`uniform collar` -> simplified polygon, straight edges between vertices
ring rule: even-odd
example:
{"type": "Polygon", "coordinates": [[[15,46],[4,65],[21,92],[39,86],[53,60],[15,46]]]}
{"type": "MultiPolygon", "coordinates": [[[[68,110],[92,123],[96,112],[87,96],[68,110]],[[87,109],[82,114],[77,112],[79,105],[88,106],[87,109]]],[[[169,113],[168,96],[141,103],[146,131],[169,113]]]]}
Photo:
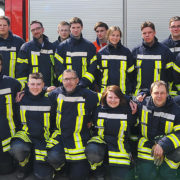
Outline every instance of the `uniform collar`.
{"type": "Polygon", "coordinates": [[[155,36],[154,38],[154,43],[151,47],[149,46],[148,45],[143,39],[143,42],[142,43],[145,48],[147,48],[151,49],[157,46],[158,44],[159,43],[157,38],[155,36]]]}

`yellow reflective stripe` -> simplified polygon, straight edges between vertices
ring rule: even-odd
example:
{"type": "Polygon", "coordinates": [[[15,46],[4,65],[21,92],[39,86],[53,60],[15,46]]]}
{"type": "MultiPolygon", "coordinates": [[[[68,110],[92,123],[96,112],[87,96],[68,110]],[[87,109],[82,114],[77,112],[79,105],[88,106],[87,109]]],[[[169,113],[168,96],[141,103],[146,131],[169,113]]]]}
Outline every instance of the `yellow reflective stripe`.
{"type": "Polygon", "coordinates": [[[143,108],[141,118],[141,128],[142,136],[143,136],[147,138],[147,129],[148,115],[148,111],[145,111],[143,108]]]}
{"type": "Polygon", "coordinates": [[[62,65],[64,63],[64,59],[56,53],[55,52],[55,57],[62,65]]]}
{"type": "Polygon", "coordinates": [[[166,69],[173,67],[174,67],[174,63],[172,62],[170,62],[166,64],[166,69]]]}
{"type": "Polygon", "coordinates": [[[16,52],[10,52],[10,57],[9,70],[9,76],[15,78],[15,72],[16,58],[16,52]]]}
{"type": "MultiPolygon", "coordinates": [[[[51,139],[50,137],[50,142],[51,140],[55,141],[57,140],[52,139],[52,138],[56,138],[58,135],[62,135],[61,134],[59,130],[58,130],[54,131],[54,133],[52,135],[52,137],[51,139]]],[[[57,142],[58,142],[59,141],[57,141],[57,142]]]]}
{"type": "Polygon", "coordinates": [[[58,128],[60,135],[61,133],[61,122],[62,114],[61,116],[62,110],[63,99],[60,99],[59,95],[57,99],[57,105],[59,106],[57,106],[56,121],[56,127],[58,128]]]}
{"type": "Polygon", "coordinates": [[[92,84],[94,80],[95,79],[93,75],[94,74],[92,74],[88,72],[87,72],[82,76],[88,79],[92,84]]]}
{"type": "Polygon", "coordinates": [[[68,57],[67,55],[66,60],[66,69],[72,69],[72,61],[71,57],[68,57]]]}
{"type": "Polygon", "coordinates": [[[179,92],[180,90],[180,84],[176,84],[176,88],[177,88],[179,92]]]}
{"type": "Polygon", "coordinates": [[[76,121],[75,130],[73,134],[74,138],[75,146],[77,148],[81,148],[83,147],[82,140],[80,133],[82,129],[83,123],[83,118],[85,114],[85,103],[78,103],[77,107],[78,115],[76,118],[76,121]]]}
{"type": "Polygon", "coordinates": [[[173,67],[173,69],[179,73],[180,73],[180,67],[178,67],[174,62],[173,67]]]}
{"type": "Polygon", "coordinates": [[[171,134],[166,137],[169,138],[172,142],[175,148],[179,147],[180,145],[180,141],[176,135],[175,134],[171,134]]]}
{"type": "Polygon", "coordinates": [[[80,154],[84,153],[85,147],[80,147],[82,148],[72,149],[64,148],[65,153],[73,155],[78,154],[82,153],[80,154]]]}
{"type": "Polygon", "coordinates": [[[97,122],[97,126],[101,128],[98,128],[98,134],[103,140],[104,138],[104,119],[98,119],[97,122]]]}
{"type": "Polygon", "coordinates": [[[18,78],[16,79],[20,82],[21,86],[21,90],[25,88],[25,84],[27,83],[27,77],[21,77],[23,78],[18,78]]]}
{"type": "Polygon", "coordinates": [[[19,164],[22,168],[23,167],[29,162],[30,153],[28,156],[28,158],[27,156],[23,162],[19,162],[19,164]]]}
{"type": "Polygon", "coordinates": [[[108,151],[109,156],[115,157],[119,157],[120,159],[120,157],[129,159],[129,155],[126,151],[125,153],[120,152],[108,151]]]}
{"type": "Polygon", "coordinates": [[[97,93],[98,99],[97,106],[101,105],[100,104],[101,99],[102,95],[101,93],[97,93]]]}
{"type": "Polygon", "coordinates": [[[120,123],[120,127],[118,135],[118,139],[117,143],[120,151],[124,153],[125,152],[126,152],[125,148],[124,147],[124,131],[128,130],[127,129],[127,121],[121,121],[120,123]]]}
{"type": "Polygon", "coordinates": [[[38,55],[35,54],[31,54],[31,60],[32,66],[33,68],[32,73],[34,73],[38,72],[38,55]]]}
{"type": "Polygon", "coordinates": [[[67,160],[81,160],[86,159],[86,158],[85,154],[73,155],[74,156],[67,154],[65,154],[67,160]]]}
{"type": "Polygon", "coordinates": [[[58,77],[58,81],[61,82],[62,82],[62,74],[58,77]]]}
{"type": "Polygon", "coordinates": [[[17,63],[24,63],[28,64],[28,59],[25,59],[17,58],[17,63]]]}
{"type": "Polygon", "coordinates": [[[44,136],[46,140],[48,140],[50,135],[49,129],[50,127],[50,113],[44,113],[44,128],[45,126],[44,131],[44,136]]]}
{"type": "Polygon", "coordinates": [[[137,60],[136,65],[138,65],[136,66],[140,68],[138,68],[137,77],[137,83],[136,87],[135,96],[137,96],[139,90],[141,85],[141,80],[142,82],[141,77],[142,79],[141,75],[142,77],[142,69],[141,68],[142,60],[137,60]]]}
{"type": "Polygon", "coordinates": [[[174,125],[174,130],[175,132],[179,130],[180,130],[180,125],[176,125],[175,127],[174,125]]]}
{"type": "Polygon", "coordinates": [[[82,77],[86,74],[87,70],[87,58],[86,57],[82,57],[82,77]]]}
{"type": "Polygon", "coordinates": [[[154,156],[153,158],[151,155],[138,152],[138,158],[149,160],[154,160],[154,156]]]}
{"type": "Polygon", "coordinates": [[[20,138],[21,139],[25,142],[31,142],[31,141],[28,136],[26,132],[24,131],[19,131],[12,137],[15,138],[20,138]]]}
{"type": "Polygon", "coordinates": [[[11,137],[8,138],[2,141],[2,145],[3,147],[2,146],[3,152],[6,152],[10,150],[10,145],[11,137]]]}
{"type": "Polygon", "coordinates": [[[170,160],[165,157],[165,159],[164,160],[171,169],[176,169],[180,166],[180,162],[176,163],[170,160]]]}
{"type": "Polygon", "coordinates": [[[35,149],[35,156],[36,160],[43,161],[45,161],[44,157],[45,158],[46,155],[47,157],[47,152],[48,151],[44,150],[35,149]]]}
{"type": "Polygon", "coordinates": [[[28,128],[26,118],[26,110],[20,110],[20,113],[21,121],[23,125],[22,129],[26,132],[28,131],[28,128]]]}
{"type": "Polygon", "coordinates": [[[90,64],[91,64],[95,61],[97,60],[97,56],[95,54],[91,60],[90,59],[90,64]]]}
{"type": "Polygon", "coordinates": [[[134,71],[135,70],[135,66],[133,64],[132,66],[128,68],[127,72],[129,73],[134,71]]]}
{"type": "Polygon", "coordinates": [[[102,161],[99,163],[95,163],[93,164],[89,161],[88,161],[90,165],[92,170],[95,170],[97,167],[102,165],[103,161],[102,161]]]}
{"type": "Polygon", "coordinates": [[[150,154],[151,154],[151,149],[146,147],[144,147],[144,145],[148,140],[144,137],[140,138],[140,139],[138,143],[138,151],[144,152],[150,154]]]}
{"type": "Polygon", "coordinates": [[[13,115],[12,100],[12,95],[10,94],[5,96],[6,100],[6,117],[7,117],[10,130],[11,136],[14,136],[15,132],[15,127],[16,129],[15,124],[13,119],[13,115]]]}
{"type": "Polygon", "coordinates": [[[154,74],[154,82],[158,80],[160,80],[160,73],[162,68],[162,64],[161,61],[155,61],[155,65],[154,74]]]}
{"type": "Polygon", "coordinates": [[[119,81],[121,91],[125,94],[126,92],[126,76],[127,62],[125,61],[120,61],[120,83],[119,81]]]}
{"type": "Polygon", "coordinates": [[[130,165],[130,160],[124,159],[123,159],[109,158],[109,163],[112,164],[121,164],[130,165]]]}
{"type": "Polygon", "coordinates": [[[165,126],[165,134],[170,134],[168,133],[172,132],[174,123],[169,121],[166,121],[165,126]]]}
{"type": "Polygon", "coordinates": [[[56,75],[54,71],[54,66],[55,64],[54,59],[54,55],[50,55],[51,63],[51,85],[55,84],[53,83],[54,79],[55,76],[56,78],[56,75]]]}
{"type": "Polygon", "coordinates": [[[101,85],[102,89],[101,87],[101,93],[104,92],[105,89],[107,85],[108,75],[108,67],[107,69],[108,65],[108,61],[106,60],[102,60],[102,62],[101,63],[103,68],[106,68],[104,69],[103,70],[103,77],[101,81],[101,85]]]}
{"type": "Polygon", "coordinates": [[[103,144],[101,143],[106,144],[105,141],[102,140],[100,136],[93,136],[88,142],[88,143],[92,142],[96,142],[101,144],[103,144]]]}

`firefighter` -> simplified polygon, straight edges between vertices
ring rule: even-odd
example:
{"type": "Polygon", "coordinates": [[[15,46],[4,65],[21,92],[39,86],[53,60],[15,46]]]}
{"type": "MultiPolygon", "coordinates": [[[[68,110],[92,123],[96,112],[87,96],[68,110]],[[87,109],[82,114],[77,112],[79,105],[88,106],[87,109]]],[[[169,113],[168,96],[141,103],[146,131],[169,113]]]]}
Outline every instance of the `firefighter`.
{"type": "Polygon", "coordinates": [[[17,61],[16,68],[16,77],[23,86],[24,88],[27,81],[28,77],[30,73],[32,73],[41,72],[44,78],[45,87],[46,86],[50,86],[54,84],[54,77],[55,79],[54,72],[54,48],[53,44],[49,42],[48,37],[43,34],[44,32],[44,28],[41,22],[40,22],[36,20],[31,22],[30,27],[33,38],[34,39],[24,44],[23,45],[20,50],[17,61]]]}
{"type": "MultiPolygon", "coordinates": [[[[63,72],[62,79],[63,86],[58,88],[50,93],[49,96],[51,100],[55,106],[57,114],[56,115],[56,129],[52,135],[47,145],[48,151],[48,155],[52,151],[61,151],[63,154],[62,147],[63,147],[65,155],[66,162],[65,166],[68,167],[68,175],[70,180],[85,180],[88,175],[89,171],[89,165],[84,152],[87,141],[90,139],[90,131],[88,128],[88,123],[91,119],[91,115],[94,110],[99,102],[98,94],[90,90],[84,88],[78,85],[79,79],[75,71],[70,69],[68,69],[63,72]],[[59,148],[56,147],[59,146],[59,148]]],[[[48,161],[51,162],[50,157],[47,157],[48,161]]],[[[52,163],[55,164],[55,162],[52,163]]]]}
{"type": "Polygon", "coordinates": [[[102,22],[97,22],[94,27],[94,31],[95,31],[97,36],[96,41],[93,42],[93,43],[96,48],[96,53],[103,47],[107,45],[107,40],[106,36],[108,28],[108,25],[106,23],[102,22]]]}
{"type": "Polygon", "coordinates": [[[130,94],[132,91],[132,84],[134,68],[133,59],[132,55],[129,49],[125,47],[121,44],[121,38],[122,34],[120,28],[117,26],[113,26],[108,29],[107,34],[107,38],[109,42],[109,44],[98,52],[97,57],[97,59],[100,75],[95,77],[97,77],[97,83],[99,86],[99,90],[101,93],[105,90],[108,85],[116,85],[120,87],[121,91],[125,94],[130,94]]]}
{"type": "Polygon", "coordinates": [[[58,46],[55,54],[55,65],[57,77],[60,82],[62,82],[62,74],[65,69],[72,69],[76,71],[80,80],[80,85],[84,87],[90,87],[94,81],[95,77],[94,78],[97,64],[96,50],[93,44],[87,40],[83,38],[82,33],[83,28],[83,24],[80,18],[76,17],[75,17],[70,20],[70,32],[71,30],[70,38],[65,41],[58,46]]]}
{"type": "Polygon", "coordinates": [[[16,35],[11,32],[10,27],[10,21],[8,17],[4,16],[0,16],[0,54],[2,54],[3,58],[3,74],[11,77],[15,78],[15,67],[19,50],[21,46],[25,41],[23,39],[16,35]]]}
{"type": "MultiPolygon", "coordinates": [[[[131,179],[130,164],[131,164],[130,145],[128,140],[130,132],[130,128],[135,122],[135,118],[132,117],[132,112],[130,107],[127,102],[127,101],[119,86],[113,85],[107,87],[107,89],[103,92],[101,100],[101,106],[98,107],[93,117],[93,122],[95,130],[94,136],[88,143],[87,148],[90,143],[99,144],[102,146],[102,144],[106,144],[108,153],[108,170],[110,173],[110,180],[126,180],[131,179]]],[[[86,150],[86,154],[91,165],[91,168],[96,170],[96,166],[98,172],[98,166],[101,166],[102,161],[93,161],[97,163],[92,163],[91,159],[92,155],[89,160],[89,156],[95,149],[90,150],[86,150]]],[[[98,158],[101,160],[103,158],[98,158]]]]}
{"type": "Polygon", "coordinates": [[[33,167],[33,173],[37,180],[38,179],[47,180],[51,180],[53,175],[53,169],[46,161],[47,152],[46,149],[46,142],[49,138],[51,128],[53,124],[53,118],[52,114],[51,103],[48,97],[43,89],[44,85],[43,77],[41,73],[33,73],[29,75],[28,85],[28,89],[25,90],[25,93],[22,99],[19,103],[19,118],[21,121],[21,127],[19,131],[14,135],[11,144],[11,148],[10,152],[19,163],[21,167],[18,172],[17,177],[19,179],[23,179],[27,176],[30,171],[30,167],[33,167]],[[30,164],[32,161],[32,165],[30,164]]]}
{"type": "Polygon", "coordinates": [[[16,95],[21,89],[21,84],[16,80],[10,77],[3,74],[2,66],[4,61],[3,62],[2,57],[0,54],[0,174],[7,174],[12,172],[15,168],[15,164],[13,159],[8,152],[9,149],[10,151],[10,143],[11,139],[17,131],[19,123],[15,115],[16,115],[15,110],[15,99],[16,95]]]}
{"type": "Polygon", "coordinates": [[[180,146],[180,108],[168,94],[168,89],[167,84],[163,81],[157,81],[152,83],[150,91],[151,95],[144,98],[144,100],[140,103],[138,103],[138,110],[139,124],[140,136],[138,144],[138,155],[137,172],[139,180],[143,180],[145,179],[150,180],[154,179],[165,180],[176,179],[176,170],[179,166],[180,162],[175,162],[172,160],[168,159],[170,153],[180,146]]]}
{"type": "Polygon", "coordinates": [[[170,84],[170,89],[171,95],[175,96],[180,95],[179,90],[180,92],[180,86],[179,82],[180,74],[180,61],[178,56],[177,58],[178,53],[180,53],[180,18],[179,16],[175,16],[171,18],[169,22],[169,27],[170,33],[171,33],[169,37],[163,41],[162,42],[164,45],[168,46],[171,51],[175,56],[176,58],[176,62],[175,62],[173,67],[174,69],[174,80],[175,82],[170,84]]]}
{"type": "Polygon", "coordinates": [[[63,21],[59,23],[58,26],[58,31],[57,29],[58,35],[59,35],[57,40],[54,42],[53,43],[54,47],[56,48],[59,44],[60,43],[69,38],[70,34],[70,26],[68,22],[64,21],[63,21]]]}
{"type": "Polygon", "coordinates": [[[147,88],[149,89],[152,82],[159,80],[163,80],[166,82],[172,82],[173,80],[172,74],[173,70],[174,57],[172,53],[169,49],[169,48],[158,42],[158,39],[155,37],[156,33],[154,24],[152,22],[146,21],[141,25],[141,29],[143,41],[141,45],[133,49],[132,52],[135,62],[135,69],[137,74],[136,77],[134,87],[134,95],[137,96],[137,95],[142,89],[147,88]]]}

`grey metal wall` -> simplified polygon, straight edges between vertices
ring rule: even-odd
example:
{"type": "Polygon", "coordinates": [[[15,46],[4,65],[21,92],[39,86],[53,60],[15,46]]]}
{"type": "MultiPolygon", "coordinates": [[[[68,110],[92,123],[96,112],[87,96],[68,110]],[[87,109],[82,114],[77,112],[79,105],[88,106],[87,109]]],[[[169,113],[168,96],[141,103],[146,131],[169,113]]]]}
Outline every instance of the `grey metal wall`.
{"type": "Polygon", "coordinates": [[[83,36],[91,41],[95,41],[96,35],[93,29],[96,22],[101,21],[102,21],[106,22],[109,26],[116,25],[122,27],[123,10],[123,6],[122,4],[123,0],[50,0],[30,0],[29,9],[30,14],[30,18],[29,21],[37,19],[43,22],[43,24],[45,28],[45,33],[50,39],[52,41],[56,40],[58,35],[57,34],[57,26],[59,22],[65,20],[65,21],[69,21],[69,19],[76,16],[81,18],[83,22],[84,26],[83,32],[83,36]]]}

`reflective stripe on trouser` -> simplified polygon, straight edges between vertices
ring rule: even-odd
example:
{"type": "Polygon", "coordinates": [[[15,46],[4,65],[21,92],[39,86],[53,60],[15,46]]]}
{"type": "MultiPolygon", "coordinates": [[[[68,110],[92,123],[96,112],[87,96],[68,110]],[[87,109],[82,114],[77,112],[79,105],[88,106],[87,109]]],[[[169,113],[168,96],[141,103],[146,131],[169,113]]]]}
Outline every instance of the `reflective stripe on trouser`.
{"type": "Polygon", "coordinates": [[[16,59],[16,52],[10,52],[10,57],[9,70],[9,76],[15,78],[15,73],[16,59]]]}

